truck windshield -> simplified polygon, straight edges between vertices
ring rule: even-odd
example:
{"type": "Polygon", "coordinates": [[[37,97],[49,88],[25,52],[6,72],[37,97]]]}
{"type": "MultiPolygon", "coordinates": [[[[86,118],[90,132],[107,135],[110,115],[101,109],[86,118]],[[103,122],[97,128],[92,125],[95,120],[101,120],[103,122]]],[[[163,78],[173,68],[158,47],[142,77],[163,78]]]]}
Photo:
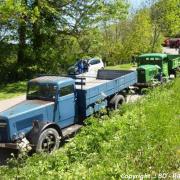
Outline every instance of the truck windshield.
{"type": "Polygon", "coordinates": [[[28,88],[27,97],[29,99],[36,99],[49,100],[53,100],[53,101],[55,100],[56,92],[56,86],[47,84],[45,85],[33,84],[29,84],[28,88]]]}

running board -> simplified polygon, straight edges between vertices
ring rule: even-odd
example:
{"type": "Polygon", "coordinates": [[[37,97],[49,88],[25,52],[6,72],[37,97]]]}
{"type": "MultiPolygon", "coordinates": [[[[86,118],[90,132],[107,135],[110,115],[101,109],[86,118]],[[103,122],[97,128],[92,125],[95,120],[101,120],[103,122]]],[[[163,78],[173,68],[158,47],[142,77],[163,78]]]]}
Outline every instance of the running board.
{"type": "Polygon", "coordinates": [[[68,138],[77,133],[83,125],[77,124],[75,124],[62,130],[62,135],[63,133],[64,138],[68,138]]]}

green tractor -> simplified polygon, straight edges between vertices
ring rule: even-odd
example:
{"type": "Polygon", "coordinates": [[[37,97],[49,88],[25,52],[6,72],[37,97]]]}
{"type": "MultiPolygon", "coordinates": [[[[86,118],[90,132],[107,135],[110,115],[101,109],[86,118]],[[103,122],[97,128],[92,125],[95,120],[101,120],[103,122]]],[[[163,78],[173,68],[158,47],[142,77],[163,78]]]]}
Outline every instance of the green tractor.
{"type": "Polygon", "coordinates": [[[148,54],[144,54],[139,56],[137,60],[138,66],[145,65],[156,65],[160,67],[162,69],[160,70],[164,78],[165,77],[169,77],[168,61],[167,54],[155,53],[150,53],[148,54]]]}
{"type": "Polygon", "coordinates": [[[157,65],[142,65],[138,67],[137,70],[138,84],[145,87],[151,86],[152,84],[157,82],[158,79],[160,82],[161,68],[157,65]]]}
{"type": "Polygon", "coordinates": [[[180,55],[170,55],[159,53],[150,53],[148,54],[144,54],[139,56],[137,59],[138,69],[137,67],[138,79],[138,86],[144,86],[148,87],[161,82],[168,79],[172,73],[175,77],[180,65],[180,55]]]}

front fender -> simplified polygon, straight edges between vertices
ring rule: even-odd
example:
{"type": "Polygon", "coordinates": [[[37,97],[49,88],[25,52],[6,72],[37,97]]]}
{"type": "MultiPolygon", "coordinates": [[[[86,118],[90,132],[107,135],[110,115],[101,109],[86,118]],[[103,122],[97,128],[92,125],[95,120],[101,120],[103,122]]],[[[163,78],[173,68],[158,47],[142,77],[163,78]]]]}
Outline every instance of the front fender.
{"type": "Polygon", "coordinates": [[[36,146],[37,145],[40,134],[46,129],[48,128],[52,128],[56,129],[62,139],[63,137],[63,135],[60,127],[56,124],[52,122],[39,121],[37,120],[33,122],[33,126],[31,130],[27,136],[27,138],[31,144],[36,146]]]}

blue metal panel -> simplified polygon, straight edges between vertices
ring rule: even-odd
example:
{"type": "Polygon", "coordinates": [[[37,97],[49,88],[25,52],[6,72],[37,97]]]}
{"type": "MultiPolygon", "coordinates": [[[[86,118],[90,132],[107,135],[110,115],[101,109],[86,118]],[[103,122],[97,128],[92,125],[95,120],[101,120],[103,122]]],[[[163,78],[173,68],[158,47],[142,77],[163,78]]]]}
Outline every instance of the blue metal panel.
{"type": "Polygon", "coordinates": [[[41,109],[43,107],[49,106],[50,104],[54,104],[53,102],[38,100],[28,100],[24,101],[12,107],[7,110],[0,113],[0,116],[3,116],[11,118],[15,116],[28,113],[29,111],[41,109]]]}
{"type": "MultiPolygon", "coordinates": [[[[79,100],[81,111],[80,111],[83,115],[84,116],[89,116],[91,112],[92,113],[93,113],[92,108],[91,110],[93,104],[97,102],[98,100],[102,100],[105,99],[104,94],[107,98],[107,96],[110,96],[125,89],[134,84],[137,82],[137,73],[136,71],[132,72],[134,71],[127,73],[120,77],[118,77],[116,73],[116,75],[113,75],[117,78],[110,80],[110,81],[103,84],[98,85],[95,87],[90,88],[85,90],[79,90],[78,93],[82,95],[82,91],[84,96],[84,98],[79,98],[79,100]]],[[[99,105],[94,105],[95,109],[98,110],[99,105]]]]}
{"type": "MultiPolygon", "coordinates": [[[[11,140],[13,136],[17,135],[21,132],[28,133],[32,127],[32,123],[34,120],[43,121],[52,121],[52,116],[51,114],[51,119],[48,118],[47,112],[46,108],[42,107],[41,109],[35,110],[30,111],[24,114],[18,115],[10,118],[9,121],[9,125],[10,129],[9,133],[11,140]]],[[[52,106],[54,105],[51,105],[48,107],[52,106]]]]}
{"type": "Polygon", "coordinates": [[[94,112],[94,108],[91,106],[89,106],[86,111],[84,115],[85,116],[89,116],[93,114],[94,112]]]}
{"type": "Polygon", "coordinates": [[[102,109],[104,109],[107,105],[107,100],[105,100],[99,103],[95,103],[94,107],[94,111],[97,112],[102,109]]]}
{"type": "Polygon", "coordinates": [[[58,105],[59,113],[60,117],[56,118],[59,120],[57,122],[60,126],[62,128],[69,126],[75,123],[75,98],[74,93],[71,94],[66,96],[60,97],[59,96],[58,103],[59,101],[58,105]]]}

